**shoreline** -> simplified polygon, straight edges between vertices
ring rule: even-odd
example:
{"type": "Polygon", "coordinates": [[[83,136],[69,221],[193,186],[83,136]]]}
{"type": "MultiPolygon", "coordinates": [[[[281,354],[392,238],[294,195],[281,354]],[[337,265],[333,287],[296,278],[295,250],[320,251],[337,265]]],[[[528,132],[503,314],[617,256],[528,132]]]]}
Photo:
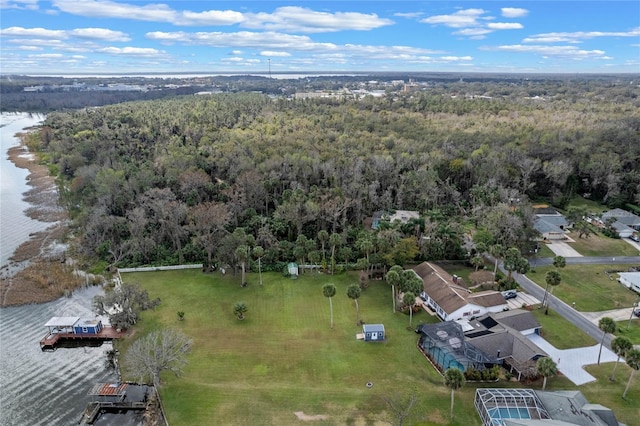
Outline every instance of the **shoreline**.
{"type": "Polygon", "coordinates": [[[22,140],[20,145],[11,147],[7,152],[9,160],[17,167],[28,170],[27,183],[31,188],[23,194],[24,200],[31,205],[24,214],[32,219],[51,224],[46,230],[31,234],[29,239],[20,245],[14,252],[8,262],[0,268],[0,307],[14,306],[52,301],[82,286],[85,280],[73,274],[74,267],[66,261],[66,247],[62,242],[68,232],[68,216],[58,203],[59,198],[55,179],[50,175],[46,166],[39,164],[37,155],[29,151],[24,143],[24,137],[30,130],[15,135],[22,140]]]}

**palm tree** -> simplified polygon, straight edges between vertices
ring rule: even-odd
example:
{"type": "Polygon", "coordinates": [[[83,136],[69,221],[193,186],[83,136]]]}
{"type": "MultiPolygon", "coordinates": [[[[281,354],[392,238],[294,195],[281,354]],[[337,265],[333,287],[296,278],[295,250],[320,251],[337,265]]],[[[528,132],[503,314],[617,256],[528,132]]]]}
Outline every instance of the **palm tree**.
{"type": "Polygon", "coordinates": [[[326,263],[326,244],[329,240],[329,233],[325,230],[319,230],[317,234],[317,238],[321,245],[322,257],[322,263],[324,267],[326,263]]]}
{"type": "Polygon", "coordinates": [[[465,380],[464,375],[459,369],[455,368],[448,368],[444,373],[444,377],[445,385],[451,389],[451,396],[450,417],[453,418],[454,395],[454,391],[460,388],[464,384],[465,380]]]}
{"type": "Polygon", "coordinates": [[[347,295],[349,298],[354,300],[356,308],[356,324],[358,325],[360,324],[359,315],[359,311],[358,298],[360,297],[361,293],[361,289],[359,285],[357,284],[352,284],[347,287],[347,295]]]}
{"type": "Polygon", "coordinates": [[[629,388],[635,373],[637,371],[640,369],[640,350],[634,348],[628,351],[625,356],[627,365],[632,369],[630,377],[623,394],[622,398],[625,399],[629,388]]]}
{"type": "Polygon", "coordinates": [[[403,304],[409,308],[410,318],[409,326],[413,325],[412,324],[412,318],[413,306],[415,305],[415,301],[416,297],[414,293],[410,292],[405,292],[403,298],[403,304]]]}
{"type": "Polygon", "coordinates": [[[547,272],[545,277],[546,285],[545,291],[545,295],[543,299],[546,306],[545,315],[548,315],[549,297],[549,291],[548,293],[549,286],[554,287],[560,284],[561,280],[561,277],[558,271],[552,270],[547,272]]]}
{"type": "Polygon", "coordinates": [[[603,331],[603,335],[601,340],[598,358],[598,365],[600,364],[601,354],[604,341],[607,333],[613,333],[616,329],[616,323],[612,318],[608,317],[602,317],[598,323],[598,327],[603,331]]]}
{"type": "Polygon", "coordinates": [[[558,255],[553,258],[553,266],[557,269],[564,268],[566,265],[566,259],[562,256],[558,255]]]}
{"type": "Polygon", "coordinates": [[[617,354],[617,360],[609,380],[614,381],[615,379],[615,372],[621,356],[625,356],[627,352],[633,348],[633,344],[630,339],[624,336],[618,336],[612,340],[611,344],[611,348],[613,352],[617,354]]]}
{"type": "Polygon", "coordinates": [[[478,271],[479,267],[483,265],[484,263],[484,259],[480,256],[479,255],[472,257],[470,260],[471,265],[474,266],[476,272],[478,271]]]}
{"type": "Polygon", "coordinates": [[[542,375],[544,379],[543,380],[543,385],[542,390],[545,390],[548,377],[556,375],[558,371],[556,363],[552,359],[548,357],[544,357],[537,360],[537,370],[538,374],[542,375]]]}
{"type": "Polygon", "coordinates": [[[494,270],[493,274],[495,280],[495,278],[497,271],[499,258],[501,258],[504,254],[504,247],[500,244],[495,244],[490,247],[490,254],[494,257],[495,261],[494,270]]]}
{"type": "Polygon", "coordinates": [[[242,275],[241,284],[242,288],[246,286],[246,263],[249,257],[249,253],[250,249],[247,245],[241,245],[236,249],[235,253],[238,260],[241,264],[242,275]]]}
{"type": "Polygon", "coordinates": [[[331,247],[331,273],[333,276],[335,265],[335,258],[336,248],[341,244],[342,240],[342,239],[341,235],[336,233],[332,233],[329,238],[329,243],[331,247]]]}
{"type": "Polygon", "coordinates": [[[329,298],[330,304],[331,325],[331,329],[333,329],[333,318],[332,301],[332,297],[335,296],[336,292],[336,288],[334,284],[328,283],[323,286],[323,295],[328,298],[329,298]]]}
{"type": "Polygon", "coordinates": [[[263,247],[259,246],[255,246],[253,249],[253,256],[258,260],[259,274],[259,284],[263,286],[263,282],[261,272],[261,260],[264,255],[264,251],[263,247]]]}
{"type": "Polygon", "coordinates": [[[393,311],[395,314],[396,292],[398,287],[401,281],[401,277],[397,270],[393,269],[397,266],[401,269],[403,269],[397,265],[394,265],[386,275],[386,279],[387,283],[391,285],[392,291],[392,295],[393,311]]]}
{"type": "Polygon", "coordinates": [[[248,309],[245,303],[243,302],[237,302],[234,306],[233,312],[237,317],[240,321],[244,319],[244,315],[247,311],[248,309]]]}

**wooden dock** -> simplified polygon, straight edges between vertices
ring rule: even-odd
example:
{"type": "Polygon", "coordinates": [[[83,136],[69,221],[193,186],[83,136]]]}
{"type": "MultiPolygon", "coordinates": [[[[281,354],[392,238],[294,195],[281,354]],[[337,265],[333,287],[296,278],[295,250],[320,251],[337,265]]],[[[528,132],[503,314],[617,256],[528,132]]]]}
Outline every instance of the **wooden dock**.
{"type": "Polygon", "coordinates": [[[115,329],[109,326],[104,326],[99,333],[72,333],[68,332],[60,333],[47,333],[40,342],[40,346],[42,350],[55,350],[57,342],[68,340],[76,341],[81,340],[104,341],[120,338],[125,333],[119,332],[115,329]]]}
{"type": "Polygon", "coordinates": [[[143,402],[101,402],[95,401],[88,404],[81,418],[78,423],[92,424],[96,421],[98,417],[103,411],[116,410],[122,411],[131,410],[142,410],[146,409],[147,404],[143,402]]]}

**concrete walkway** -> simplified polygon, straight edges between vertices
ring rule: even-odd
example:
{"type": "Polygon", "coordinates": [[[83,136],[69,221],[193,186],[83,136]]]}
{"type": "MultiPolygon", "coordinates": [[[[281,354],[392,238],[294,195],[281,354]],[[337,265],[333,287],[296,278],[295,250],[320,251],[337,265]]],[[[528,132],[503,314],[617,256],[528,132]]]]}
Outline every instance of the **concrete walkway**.
{"type": "Polygon", "coordinates": [[[630,317],[633,322],[640,321],[637,317],[632,315],[633,307],[624,308],[604,311],[592,312],[581,312],[583,316],[590,320],[594,324],[598,325],[599,320],[604,317],[608,317],[612,318],[615,322],[629,321],[630,317]]]}
{"type": "MultiPolygon", "coordinates": [[[[597,364],[600,344],[589,347],[577,348],[562,350],[556,348],[539,335],[533,335],[526,336],[535,344],[546,352],[556,363],[559,371],[572,382],[576,385],[580,385],[591,382],[597,379],[590,375],[583,367],[586,365],[597,364]]],[[[618,356],[605,346],[602,348],[601,363],[615,362],[618,356]]],[[[619,362],[624,362],[622,357],[619,362]]]]}

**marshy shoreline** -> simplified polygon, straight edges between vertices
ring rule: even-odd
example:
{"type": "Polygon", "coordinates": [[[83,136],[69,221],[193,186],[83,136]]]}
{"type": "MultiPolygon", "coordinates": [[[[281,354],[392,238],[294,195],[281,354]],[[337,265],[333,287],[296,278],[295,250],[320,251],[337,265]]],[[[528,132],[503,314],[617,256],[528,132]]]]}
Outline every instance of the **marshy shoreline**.
{"type": "Polygon", "coordinates": [[[68,234],[68,217],[65,211],[58,203],[59,197],[57,186],[47,167],[39,163],[37,154],[30,152],[25,145],[25,137],[31,129],[15,135],[22,141],[20,145],[11,147],[7,152],[8,158],[16,167],[28,170],[27,184],[31,188],[23,194],[24,200],[31,205],[24,214],[32,219],[51,224],[45,230],[31,234],[28,239],[17,248],[8,262],[0,268],[0,307],[13,306],[51,301],[65,295],[84,284],[84,280],[73,275],[73,267],[66,262],[66,247],[62,242],[68,234]]]}

